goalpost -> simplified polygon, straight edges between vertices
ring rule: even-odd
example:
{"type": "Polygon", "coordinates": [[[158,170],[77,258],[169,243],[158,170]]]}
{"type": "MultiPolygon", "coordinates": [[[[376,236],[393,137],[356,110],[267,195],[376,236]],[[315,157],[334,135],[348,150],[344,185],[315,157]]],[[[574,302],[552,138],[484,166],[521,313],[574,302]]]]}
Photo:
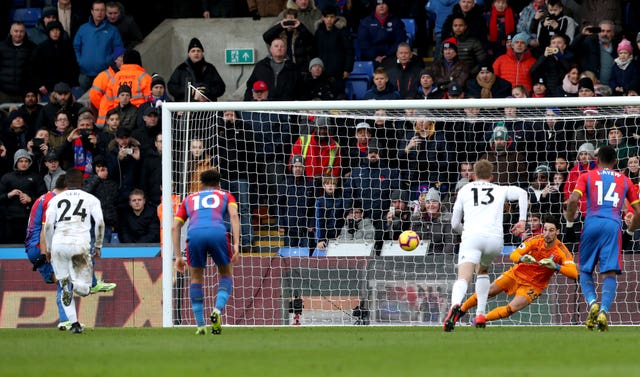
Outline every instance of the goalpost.
{"type": "MultiPolygon", "coordinates": [[[[163,325],[194,325],[188,294],[188,276],[175,275],[170,230],[173,219],[171,198],[197,189],[198,173],[211,166],[221,167],[224,188],[234,193],[240,205],[244,251],[234,271],[234,289],[223,316],[223,325],[289,325],[295,323],[294,315],[301,310],[300,322],[304,325],[440,325],[449,307],[450,289],[456,277],[456,245],[460,239],[430,222],[433,215],[421,212],[417,201],[421,189],[438,191],[444,224],[453,204],[456,187],[464,183],[458,172],[461,162],[472,162],[495,149],[495,138],[505,137],[509,163],[497,163],[498,183],[516,184],[526,189],[535,179],[536,168],[547,164],[549,183],[553,184],[556,156],[567,156],[570,170],[583,143],[593,137],[594,149],[607,142],[612,125],[617,125],[634,151],[640,132],[640,97],[625,97],[371,101],[237,102],[164,103],[162,107],[163,225],[162,253],[163,263],[163,325]],[[324,256],[324,250],[315,250],[315,233],[302,229],[302,233],[278,232],[279,228],[292,229],[289,206],[307,206],[311,228],[315,227],[315,199],[323,195],[320,179],[302,202],[288,177],[292,146],[301,135],[309,135],[317,125],[328,125],[330,134],[340,145],[343,172],[338,180],[344,211],[336,213],[341,226],[353,205],[361,206],[376,228],[376,240],[354,241],[329,240],[330,245],[349,251],[376,244],[369,256],[324,256]],[[384,226],[395,191],[408,200],[408,212],[415,210],[418,217],[411,225],[423,227],[424,255],[408,252],[398,256],[380,256],[380,250],[396,242],[384,226]],[[366,122],[389,174],[364,180],[343,173],[356,168],[360,176],[378,165],[368,164],[366,148],[355,148],[356,124],[366,122]],[[425,152],[414,154],[408,144],[416,123],[433,122],[434,131],[427,132],[425,152]],[[225,124],[225,111],[234,111],[238,118],[233,128],[225,124]],[[243,143],[230,142],[234,134],[249,138],[243,143]],[[553,144],[549,140],[562,132],[571,130],[553,144]],[[595,124],[596,134],[583,131],[595,124]],[[307,250],[317,256],[299,256],[307,250]],[[250,153],[233,147],[244,146],[250,153]]],[[[525,310],[495,324],[510,325],[576,325],[584,323],[587,309],[577,282],[557,274],[545,292],[525,310]]],[[[618,277],[618,292],[609,320],[615,325],[640,325],[639,301],[640,257],[636,243],[626,248],[623,255],[623,274],[618,277]]],[[[509,251],[521,241],[505,234],[505,250],[490,269],[492,280],[511,266],[509,251]]],[[[209,265],[205,272],[205,309],[212,309],[217,283],[215,266],[209,265]]],[[[489,300],[489,309],[509,302],[504,294],[489,300]]],[[[505,208],[505,224],[511,224],[514,209],[505,208]]],[[[561,218],[562,202],[551,207],[553,214],[561,218]]],[[[577,242],[568,242],[577,261],[577,242]]],[[[467,315],[461,322],[466,323],[475,315],[467,315]]]]}

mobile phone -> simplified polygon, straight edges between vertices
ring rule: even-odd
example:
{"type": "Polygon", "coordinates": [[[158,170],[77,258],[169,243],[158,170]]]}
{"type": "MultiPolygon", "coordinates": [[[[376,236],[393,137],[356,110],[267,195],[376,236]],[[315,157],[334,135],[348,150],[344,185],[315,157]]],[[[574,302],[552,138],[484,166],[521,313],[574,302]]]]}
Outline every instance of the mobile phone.
{"type": "Polygon", "coordinates": [[[587,31],[593,34],[596,34],[601,32],[601,28],[599,27],[589,27],[588,26],[587,31]]]}
{"type": "Polygon", "coordinates": [[[394,215],[395,215],[395,207],[393,206],[392,205],[389,209],[390,212],[394,215]]]}
{"type": "Polygon", "coordinates": [[[283,22],[283,26],[295,26],[295,24],[296,24],[294,20],[286,20],[284,21],[283,22]]]}
{"type": "Polygon", "coordinates": [[[124,148],[124,151],[127,152],[125,153],[129,155],[133,154],[133,149],[131,148],[124,148]]]}
{"type": "Polygon", "coordinates": [[[81,136],[86,138],[90,136],[92,134],[92,130],[88,129],[80,129],[80,132],[81,136]]]}
{"type": "Polygon", "coordinates": [[[33,141],[33,145],[34,147],[38,147],[44,143],[44,139],[42,138],[35,138],[31,141],[33,141]]]}

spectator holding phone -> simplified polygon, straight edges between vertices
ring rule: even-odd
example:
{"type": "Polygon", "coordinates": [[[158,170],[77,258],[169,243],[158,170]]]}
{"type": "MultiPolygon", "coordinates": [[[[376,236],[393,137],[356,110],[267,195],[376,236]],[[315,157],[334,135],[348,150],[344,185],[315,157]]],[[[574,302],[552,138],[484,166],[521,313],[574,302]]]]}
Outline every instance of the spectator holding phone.
{"type": "Polygon", "coordinates": [[[580,64],[584,71],[590,71],[594,73],[601,83],[609,83],[612,68],[614,64],[614,55],[617,50],[617,43],[614,42],[614,34],[615,26],[613,21],[609,20],[601,20],[597,28],[590,24],[583,26],[580,34],[575,37],[571,44],[571,47],[577,56],[581,57],[580,64]]]}
{"type": "Polygon", "coordinates": [[[76,168],[84,173],[85,178],[94,173],[93,166],[93,159],[98,153],[97,144],[98,140],[94,130],[94,125],[95,119],[88,109],[79,114],[78,119],[78,126],[70,132],[62,144],[58,153],[63,169],[67,170],[72,168],[76,168]]]}
{"type": "Polygon", "coordinates": [[[118,183],[118,204],[125,207],[128,202],[130,192],[136,187],[138,187],[138,178],[141,174],[140,170],[141,166],[141,155],[139,142],[135,139],[131,137],[131,131],[125,128],[120,127],[116,132],[116,138],[109,143],[108,149],[108,153],[106,154],[107,166],[111,178],[118,183]]]}
{"type": "Polygon", "coordinates": [[[301,74],[307,72],[314,44],[313,34],[298,18],[298,11],[291,9],[287,9],[283,11],[283,18],[263,34],[264,43],[270,44],[274,39],[279,38],[285,41],[286,49],[286,58],[293,62],[297,72],[301,74]]]}

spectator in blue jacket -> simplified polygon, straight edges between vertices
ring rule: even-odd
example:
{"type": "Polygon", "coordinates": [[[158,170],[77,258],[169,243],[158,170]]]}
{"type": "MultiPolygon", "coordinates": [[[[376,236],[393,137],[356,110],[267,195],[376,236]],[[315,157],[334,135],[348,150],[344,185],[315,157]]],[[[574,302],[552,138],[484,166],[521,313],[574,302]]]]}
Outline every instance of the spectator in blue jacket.
{"type": "Polygon", "coordinates": [[[390,14],[389,9],[388,0],[377,0],[375,11],[370,15],[361,21],[358,31],[358,42],[360,49],[360,60],[373,61],[378,65],[388,56],[393,56],[397,49],[399,43],[405,40],[406,36],[405,26],[402,20],[390,14]]]}
{"type": "Polygon", "coordinates": [[[114,50],[118,47],[124,47],[122,40],[117,28],[109,23],[106,19],[106,5],[104,0],[94,0],[92,5],[91,14],[89,21],[80,27],[73,41],[74,48],[80,69],[79,82],[80,86],[84,91],[88,90],[91,86],[95,77],[102,71],[106,69],[111,61],[114,50]]]}

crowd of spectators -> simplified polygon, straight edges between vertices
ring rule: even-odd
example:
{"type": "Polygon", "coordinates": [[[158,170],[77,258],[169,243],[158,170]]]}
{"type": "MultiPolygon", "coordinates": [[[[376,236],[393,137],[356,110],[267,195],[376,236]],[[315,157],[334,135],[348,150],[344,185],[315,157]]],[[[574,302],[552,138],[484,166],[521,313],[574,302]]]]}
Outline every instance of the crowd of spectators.
{"type": "MultiPolygon", "coordinates": [[[[197,191],[197,172],[217,166],[225,179],[224,186],[245,204],[240,210],[245,248],[251,246],[251,213],[257,205],[267,206],[288,246],[323,247],[332,239],[394,240],[401,231],[412,228],[431,241],[437,251],[453,252],[448,213],[457,189],[468,181],[469,163],[483,157],[495,164],[495,182],[527,187],[536,213],[559,213],[580,172],[593,168],[593,158],[601,145],[613,145],[618,152],[618,168],[638,180],[638,130],[633,117],[640,109],[629,107],[619,119],[601,119],[598,108],[580,108],[583,121],[568,121],[560,109],[549,107],[537,120],[523,121],[516,108],[506,108],[500,121],[479,120],[481,109],[467,109],[451,122],[441,122],[406,111],[408,122],[379,110],[371,117],[338,116],[304,116],[230,111],[215,116],[216,146],[204,134],[213,124],[201,124],[185,143],[186,156],[175,156],[187,164],[176,168],[176,191],[197,191]]],[[[269,47],[269,55],[255,64],[244,91],[244,101],[313,100],[345,99],[345,87],[355,60],[371,60],[375,68],[366,99],[518,98],[611,95],[639,95],[638,71],[639,23],[629,22],[638,11],[634,2],[620,1],[603,2],[547,0],[439,1],[345,1],[281,0],[277,1],[247,1],[246,8],[232,1],[203,1],[202,17],[276,17],[276,24],[264,31],[263,40],[269,47]],[[403,17],[419,20],[416,39],[407,39],[403,17]],[[425,68],[424,60],[433,50],[433,63],[425,68]]],[[[18,104],[0,112],[0,215],[8,220],[0,228],[0,243],[21,243],[32,199],[50,189],[56,177],[71,167],[84,171],[87,190],[101,198],[107,228],[106,241],[116,232],[126,242],[159,242],[159,224],[154,212],[160,201],[162,139],[159,109],[165,101],[215,101],[226,93],[226,86],[215,66],[205,59],[205,47],[196,36],[188,44],[185,61],[176,67],[168,79],[147,71],[135,46],[143,39],[139,28],[120,3],[95,0],[85,12],[69,0],[45,7],[37,25],[28,29],[20,22],[11,23],[8,37],[0,43],[0,103],[18,104]],[[85,106],[75,100],[88,90],[90,100],[85,106]]]]}

